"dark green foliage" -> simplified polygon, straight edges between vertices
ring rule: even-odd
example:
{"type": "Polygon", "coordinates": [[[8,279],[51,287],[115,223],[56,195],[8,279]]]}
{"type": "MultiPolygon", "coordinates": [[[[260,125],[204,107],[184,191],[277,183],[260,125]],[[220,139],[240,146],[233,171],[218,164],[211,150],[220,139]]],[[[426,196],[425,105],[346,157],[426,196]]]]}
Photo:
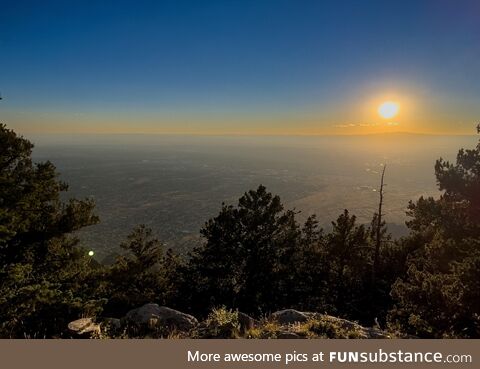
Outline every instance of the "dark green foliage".
{"type": "Polygon", "coordinates": [[[201,233],[206,242],[203,246],[195,250],[185,271],[186,289],[191,294],[190,305],[194,310],[205,311],[212,307],[221,305],[236,307],[248,313],[267,311],[279,304],[283,297],[280,287],[282,283],[283,265],[289,258],[295,247],[300,232],[299,227],[295,220],[293,211],[285,211],[278,196],[274,196],[266,191],[265,187],[261,186],[255,191],[250,191],[240,198],[237,207],[224,205],[219,215],[207,222],[201,233]]]}
{"type": "Polygon", "coordinates": [[[297,243],[297,248],[286,264],[284,270],[286,285],[286,297],[285,307],[292,307],[301,310],[332,311],[333,307],[329,298],[328,292],[330,291],[329,280],[330,267],[329,256],[326,246],[326,236],[323,229],[319,228],[318,223],[315,216],[311,216],[307,220],[301,230],[300,238],[297,243]]]}
{"type": "Polygon", "coordinates": [[[67,190],[67,185],[59,181],[55,168],[51,163],[33,163],[31,158],[32,144],[0,124],[0,321],[0,332],[3,337],[42,337],[62,333],[67,322],[83,313],[97,311],[100,302],[90,298],[95,282],[91,275],[95,273],[91,260],[82,249],[77,248],[78,240],[72,235],[74,231],[97,222],[97,217],[93,215],[93,202],[89,200],[80,201],[72,199],[66,203],[60,201],[60,193],[67,190]]]}
{"type": "Polygon", "coordinates": [[[408,271],[406,276],[398,280],[392,287],[392,294],[398,303],[391,313],[391,323],[404,331],[426,337],[480,337],[480,291],[479,286],[480,260],[480,144],[473,150],[459,150],[456,164],[452,164],[441,159],[434,165],[438,186],[443,192],[439,199],[427,198],[420,198],[417,203],[410,203],[409,214],[412,218],[408,224],[412,231],[407,242],[414,244],[408,262],[408,271]]]}
{"type": "MultiPolygon", "coordinates": [[[[344,317],[372,321],[375,316],[385,317],[388,306],[372,306],[372,301],[385,304],[390,302],[388,286],[383,278],[379,278],[376,286],[370,284],[373,253],[371,230],[363,225],[358,225],[355,217],[345,210],[332,225],[333,230],[327,234],[319,228],[314,216],[308,218],[303,227],[299,226],[295,219],[295,211],[284,210],[279,198],[267,192],[261,185],[256,191],[250,191],[240,198],[237,207],[224,205],[219,215],[208,222],[202,232],[206,243],[194,251],[187,265],[182,272],[182,285],[180,294],[185,300],[179,305],[193,313],[203,313],[216,306],[222,305],[252,314],[259,315],[283,308],[292,308],[315,311],[327,311],[344,317]]],[[[388,242],[386,231],[383,227],[381,234],[388,242]]]]}
{"type": "Polygon", "coordinates": [[[369,278],[371,269],[371,262],[373,249],[369,243],[368,232],[363,225],[356,225],[356,217],[346,210],[338,217],[337,221],[332,222],[333,230],[327,237],[327,247],[330,263],[330,279],[329,277],[330,296],[333,300],[332,305],[336,307],[337,311],[349,317],[356,313],[360,312],[363,304],[359,303],[366,295],[365,287],[369,278]]]}
{"type": "Polygon", "coordinates": [[[125,253],[117,258],[116,262],[106,271],[103,292],[108,298],[108,303],[105,308],[105,313],[115,316],[121,316],[129,310],[143,305],[147,303],[154,302],[165,305],[167,301],[171,300],[174,287],[175,272],[179,263],[178,257],[173,254],[171,250],[164,253],[162,242],[152,236],[152,230],[141,224],[127,237],[127,241],[121,245],[125,253]]]}

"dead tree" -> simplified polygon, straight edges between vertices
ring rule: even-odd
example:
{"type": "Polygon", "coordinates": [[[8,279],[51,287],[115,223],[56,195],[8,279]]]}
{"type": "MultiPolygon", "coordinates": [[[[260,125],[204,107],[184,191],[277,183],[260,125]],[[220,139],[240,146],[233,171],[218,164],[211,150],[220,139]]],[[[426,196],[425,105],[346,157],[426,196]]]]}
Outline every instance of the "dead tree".
{"type": "Polygon", "coordinates": [[[379,192],[379,204],[378,208],[377,221],[375,225],[375,244],[374,257],[372,271],[372,284],[375,285],[379,262],[380,255],[380,251],[382,240],[382,212],[384,196],[384,179],[385,175],[386,165],[384,165],[383,168],[379,192]]]}

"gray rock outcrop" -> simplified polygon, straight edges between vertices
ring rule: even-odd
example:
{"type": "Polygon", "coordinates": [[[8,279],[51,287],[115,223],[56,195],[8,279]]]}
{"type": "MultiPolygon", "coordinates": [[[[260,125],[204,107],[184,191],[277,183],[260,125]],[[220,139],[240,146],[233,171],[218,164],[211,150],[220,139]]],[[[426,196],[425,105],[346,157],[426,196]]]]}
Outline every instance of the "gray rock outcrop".
{"type": "Polygon", "coordinates": [[[254,328],[259,322],[254,319],[248,315],[244,313],[240,312],[238,312],[238,320],[240,327],[240,331],[243,333],[248,331],[254,328]]]}
{"type": "Polygon", "coordinates": [[[177,329],[180,331],[189,331],[198,325],[198,320],[191,315],[166,307],[151,303],[129,311],[123,319],[128,324],[132,324],[143,327],[148,327],[159,326],[177,329]]]}
{"type": "Polygon", "coordinates": [[[302,312],[292,309],[286,309],[284,310],[279,311],[272,313],[272,317],[278,324],[282,325],[298,323],[306,322],[309,318],[310,317],[306,314],[302,312]]]}

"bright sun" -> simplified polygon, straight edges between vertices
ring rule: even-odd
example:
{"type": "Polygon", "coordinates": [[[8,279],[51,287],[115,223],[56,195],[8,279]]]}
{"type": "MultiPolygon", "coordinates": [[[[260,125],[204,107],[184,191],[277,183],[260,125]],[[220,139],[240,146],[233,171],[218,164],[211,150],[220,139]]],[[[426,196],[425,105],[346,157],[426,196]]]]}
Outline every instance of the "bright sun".
{"type": "Polygon", "coordinates": [[[385,119],[389,119],[394,117],[398,114],[399,110],[399,104],[395,102],[391,101],[387,101],[383,103],[378,107],[378,112],[381,117],[385,119]]]}

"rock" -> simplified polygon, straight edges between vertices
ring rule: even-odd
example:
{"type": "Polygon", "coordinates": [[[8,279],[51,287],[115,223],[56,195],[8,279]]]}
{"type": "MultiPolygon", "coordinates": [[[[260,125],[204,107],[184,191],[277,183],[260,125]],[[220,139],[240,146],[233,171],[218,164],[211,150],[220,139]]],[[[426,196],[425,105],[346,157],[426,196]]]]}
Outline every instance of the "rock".
{"type": "Polygon", "coordinates": [[[323,315],[323,318],[337,324],[343,329],[349,330],[360,329],[365,329],[357,323],[344,319],[328,315],[323,315]]]}
{"type": "Polygon", "coordinates": [[[391,336],[385,332],[377,328],[365,328],[368,338],[375,339],[391,339],[391,336]]]}
{"type": "Polygon", "coordinates": [[[280,332],[277,336],[278,339],[300,339],[301,337],[295,333],[286,331],[284,332],[280,332]]]}
{"type": "Polygon", "coordinates": [[[240,330],[243,334],[244,333],[252,329],[256,326],[258,322],[247,314],[240,312],[238,312],[238,321],[240,326],[240,330]]]}
{"type": "Polygon", "coordinates": [[[112,318],[104,318],[101,323],[101,326],[105,328],[107,331],[114,332],[118,332],[121,330],[122,326],[121,321],[120,319],[112,318]]]}
{"type": "Polygon", "coordinates": [[[306,322],[309,318],[308,315],[305,314],[299,311],[292,309],[287,309],[285,310],[277,311],[272,314],[272,318],[282,325],[291,324],[302,322],[306,322]]]}
{"type": "Polygon", "coordinates": [[[129,323],[132,323],[138,326],[152,328],[159,325],[177,329],[181,331],[188,331],[198,325],[198,321],[195,317],[167,307],[162,307],[157,304],[150,303],[136,309],[130,310],[126,315],[124,319],[129,323]]]}
{"type": "Polygon", "coordinates": [[[358,333],[358,338],[367,339],[390,339],[391,337],[389,334],[377,328],[369,328],[362,326],[355,322],[327,315],[323,315],[323,318],[328,320],[338,325],[343,329],[350,331],[354,331],[358,333]]]}
{"type": "Polygon", "coordinates": [[[77,336],[83,337],[84,338],[88,338],[92,337],[96,335],[100,335],[101,332],[99,324],[95,323],[93,318],[82,318],[77,320],[73,321],[68,324],[68,329],[77,336]]]}

